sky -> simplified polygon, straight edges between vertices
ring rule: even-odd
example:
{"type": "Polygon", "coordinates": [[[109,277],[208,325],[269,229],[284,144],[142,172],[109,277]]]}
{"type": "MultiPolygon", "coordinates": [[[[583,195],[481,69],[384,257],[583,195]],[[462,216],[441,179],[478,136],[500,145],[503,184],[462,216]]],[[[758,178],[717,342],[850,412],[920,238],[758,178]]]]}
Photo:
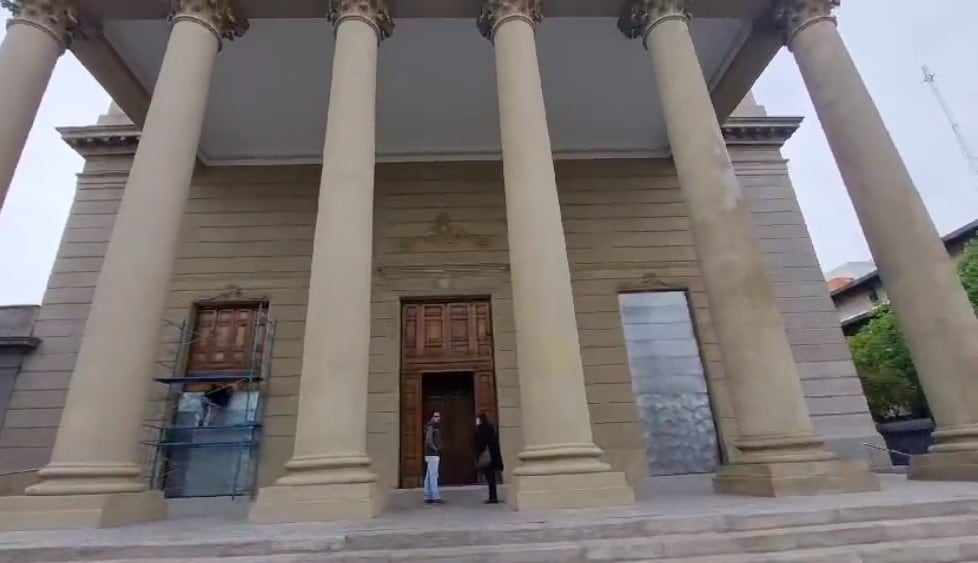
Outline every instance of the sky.
{"type": "MultiPolygon", "coordinates": [[[[839,15],[841,33],[881,113],[940,232],[944,234],[978,218],[978,178],[972,176],[949,123],[929,87],[922,82],[921,65],[929,65],[961,129],[978,154],[978,69],[978,36],[973,25],[978,19],[978,0],[929,0],[925,9],[919,0],[844,0],[839,15]]],[[[62,141],[55,127],[91,124],[109,106],[110,98],[69,52],[60,59],[48,88],[0,216],[0,304],[40,303],[70,208],[82,159],[62,141]]],[[[770,115],[804,116],[804,124],[783,149],[795,189],[824,271],[846,262],[871,259],[851,204],[791,53],[782,50],[755,86],[754,94],[770,115]]],[[[0,21],[9,15],[0,10],[0,21]]]]}

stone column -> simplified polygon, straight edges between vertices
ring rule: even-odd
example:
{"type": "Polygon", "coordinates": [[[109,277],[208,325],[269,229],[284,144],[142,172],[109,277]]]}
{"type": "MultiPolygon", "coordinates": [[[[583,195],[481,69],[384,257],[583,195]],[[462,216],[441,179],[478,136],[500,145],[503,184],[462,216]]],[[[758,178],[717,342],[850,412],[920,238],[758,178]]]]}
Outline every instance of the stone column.
{"type": "Polygon", "coordinates": [[[774,14],[795,57],[832,150],[899,323],[904,334],[937,426],[929,454],[911,459],[910,478],[978,481],[978,346],[978,320],[957,277],[954,266],[871,97],[838,32],[832,12],[840,0],[780,0],[774,14]]]}
{"type": "Polygon", "coordinates": [[[3,82],[3,94],[0,98],[0,205],[1,209],[28,136],[57,60],[64,51],[70,36],[77,24],[77,0],[13,0],[7,4],[13,15],[7,23],[7,32],[0,48],[0,76],[3,82]]]}
{"type": "Polygon", "coordinates": [[[516,509],[569,508],[627,504],[635,500],[622,472],[614,472],[600,458],[604,453],[594,444],[585,387],[571,283],[533,30],[542,18],[539,0],[486,0],[479,22],[480,32],[494,43],[499,101],[506,205],[521,397],[524,448],[519,455],[522,465],[514,471],[515,484],[508,498],[516,509]]]}
{"type": "Polygon", "coordinates": [[[380,41],[390,36],[394,27],[384,0],[332,0],[328,17],[335,27],[336,38],[304,340],[297,426],[293,457],[285,466],[286,474],[272,486],[261,490],[250,516],[255,522],[284,522],[338,520],[373,517],[382,509],[383,499],[366,450],[372,260],[376,88],[378,48],[380,41]]]}
{"type": "Polygon", "coordinates": [[[141,478],[142,453],[138,444],[161,331],[163,313],[178,242],[180,226],[194,169],[215,57],[223,41],[242,34],[246,26],[232,12],[228,1],[182,0],[174,3],[173,25],[139,145],[122,198],[95,291],[50,463],[39,474],[41,482],[27,489],[27,496],[2,500],[0,511],[13,510],[18,514],[0,512],[0,527],[98,527],[162,518],[166,513],[161,492],[148,490],[141,478]]]}
{"type": "Polygon", "coordinates": [[[739,434],[734,443],[741,454],[735,463],[719,468],[715,483],[716,492],[770,496],[809,494],[828,492],[878,490],[879,485],[865,463],[842,462],[829,452],[813,429],[797,369],[742,191],[729,156],[692,40],[685,0],[630,0],[619,22],[619,28],[630,38],[641,38],[651,55],[659,95],[673,155],[688,212],[714,328],[721,351],[739,434]]]}

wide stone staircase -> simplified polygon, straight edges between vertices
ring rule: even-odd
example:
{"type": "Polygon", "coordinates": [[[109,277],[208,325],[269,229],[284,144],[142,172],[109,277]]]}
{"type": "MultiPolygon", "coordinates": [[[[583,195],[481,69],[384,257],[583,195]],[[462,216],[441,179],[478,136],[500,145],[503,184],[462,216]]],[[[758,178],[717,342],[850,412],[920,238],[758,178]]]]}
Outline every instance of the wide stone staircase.
{"type": "Polygon", "coordinates": [[[501,563],[646,561],[683,563],[850,562],[927,563],[978,562],[978,490],[973,498],[948,498],[899,502],[865,502],[855,505],[791,508],[791,503],[780,503],[777,510],[720,511],[686,515],[578,512],[551,520],[501,522],[492,512],[452,507],[442,513],[420,510],[418,516],[403,523],[384,524],[372,529],[337,529],[311,525],[251,526],[243,523],[214,526],[211,530],[177,528],[148,533],[148,528],[72,537],[68,531],[56,543],[40,541],[44,536],[10,534],[0,535],[0,563],[49,561],[250,563],[337,562],[351,563],[406,562],[497,562],[501,563]]]}

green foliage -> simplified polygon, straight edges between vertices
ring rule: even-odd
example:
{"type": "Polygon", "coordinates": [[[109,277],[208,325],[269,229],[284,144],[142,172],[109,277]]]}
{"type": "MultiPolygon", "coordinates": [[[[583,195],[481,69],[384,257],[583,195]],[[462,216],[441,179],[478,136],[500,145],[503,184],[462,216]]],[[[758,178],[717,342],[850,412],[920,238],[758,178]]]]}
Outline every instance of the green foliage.
{"type": "Polygon", "coordinates": [[[881,422],[904,418],[915,418],[926,415],[927,409],[910,354],[889,304],[882,304],[876,310],[872,319],[854,335],[849,338],[849,343],[857,370],[874,420],[881,422]]]}
{"type": "Polygon", "coordinates": [[[958,264],[958,271],[959,277],[964,287],[973,306],[978,310],[978,237],[968,242],[965,246],[963,254],[958,264]]]}
{"type": "MultiPolygon", "coordinates": [[[[890,305],[884,302],[876,308],[870,321],[848,340],[856,367],[874,420],[884,422],[901,419],[928,417],[929,411],[910,354],[890,305]]],[[[978,238],[966,244],[964,254],[958,264],[958,274],[973,306],[978,310],[978,238]]]]}

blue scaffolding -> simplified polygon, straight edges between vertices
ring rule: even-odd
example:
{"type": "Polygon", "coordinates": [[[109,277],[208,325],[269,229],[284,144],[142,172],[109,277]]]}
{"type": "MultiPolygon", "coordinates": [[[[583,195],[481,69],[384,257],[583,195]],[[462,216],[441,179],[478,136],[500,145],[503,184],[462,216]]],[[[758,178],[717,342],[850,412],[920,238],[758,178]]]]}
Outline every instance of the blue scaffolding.
{"type": "Polygon", "coordinates": [[[264,400],[270,372],[275,329],[275,322],[269,317],[266,304],[262,303],[253,318],[251,353],[245,370],[185,374],[190,349],[199,336],[185,321],[179,324],[169,323],[179,329],[179,342],[172,362],[160,362],[169,369],[169,375],[154,380],[167,387],[161,423],[144,425],[156,438],[141,443],[151,448],[150,483],[152,488],[161,490],[169,498],[254,496],[257,473],[257,453],[262,439],[264,400]],[[207,391],[192,390],[206,386],[207,391]]]}

